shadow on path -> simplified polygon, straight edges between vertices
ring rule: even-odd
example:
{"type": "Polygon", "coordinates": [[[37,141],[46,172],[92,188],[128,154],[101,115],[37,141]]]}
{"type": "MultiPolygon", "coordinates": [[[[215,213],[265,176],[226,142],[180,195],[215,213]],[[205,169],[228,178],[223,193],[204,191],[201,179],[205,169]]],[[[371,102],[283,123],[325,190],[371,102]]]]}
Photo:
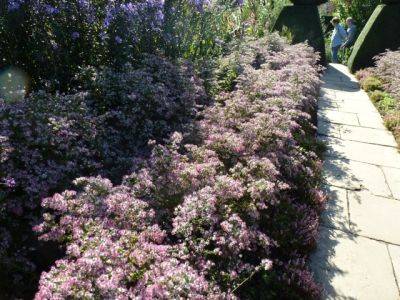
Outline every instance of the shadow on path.
{"type": "MultiPolygon", "coordinates": [[[[337,251],[344,251],[339,247],[343,240],[350,244],[358,242],[353,234],[356,229],[355,226],[350,227],[348,191],[345,187],[350,185],[347,183],[353,183],[353,190],[361,189],[361,183],[357,185],[358,179],[351,172],[349,166],[350,160],[332,149],[328,149],[325,153],[324,171],[325,185],[324,189],[328,197],[326,208],[321,217],[322,221],[321,223],[320,234],[317,248],[311,257],[311,267],[317,280],[323,287],[324,298],[329,299],[353,300],[357,299],[347,295],[336,289],[333,281],[345,279],[349,272],[336,262],[337,251]],[[344,182],[339,187],[333,186],[325,180],[332,177],[336,182],[344,182]],[[336,165],[331,162],[336,159],[339,159],[341,163],[336,165]]],[[[325,73],[323,79],[322,89],[327,89],[335,91],[356,92],[360,89],[358,82],[351,77],[336,68],[329,67],[325,73]]],[[[330,123],[324,123],[317,126],[330,126],[330,123]]],[[[324,136],[320,138],[324,141],[324,136]]],[[[338,136],[338,142],[341,142],[338,136]]]]}

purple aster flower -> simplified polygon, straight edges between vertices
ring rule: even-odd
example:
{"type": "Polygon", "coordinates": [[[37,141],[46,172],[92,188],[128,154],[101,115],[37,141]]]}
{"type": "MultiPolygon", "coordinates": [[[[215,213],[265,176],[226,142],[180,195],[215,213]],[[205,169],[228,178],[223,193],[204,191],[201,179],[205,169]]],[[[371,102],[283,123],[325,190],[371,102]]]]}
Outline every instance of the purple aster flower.
{"type": "Polygon", "coordinates": [[[9,188],[14,188],[16,186],[16,182],[14,178],[6,178],[4,184],[9,188]]]}
{"type": "Polygon", "coordinates": [[[21,5],[25,3],[25,0],[12,0],[8,1],[8,11],[15,11],[19,9],[21,5]]]}
{"type": "Polygon", "coordinates": [[[79,38],[80,36],[81,35],[77,32],[73,32],[71,35],[72,39],[74,40],[79,38]]]}
{"type": "Polygon", "coordinates": [[[50,43],[53,49],[53,50],[57,50],[58,49],[58,45],[57,42],[56,42],[53,40],[51,40],[50,43]]]}
{"type": "Polygon", "coordinates": [[[118,44],[121,44],[123,40],[122,39],[120,36],[116,36],[115,38],[115,42],[118,44]]]}
{"type": "Polygon", "coordinates": [[[59,9],[56,8],[48,4],[45,4],[44,7],[45,12],[50,15],[54,15],[59,13],[59,9]]]}

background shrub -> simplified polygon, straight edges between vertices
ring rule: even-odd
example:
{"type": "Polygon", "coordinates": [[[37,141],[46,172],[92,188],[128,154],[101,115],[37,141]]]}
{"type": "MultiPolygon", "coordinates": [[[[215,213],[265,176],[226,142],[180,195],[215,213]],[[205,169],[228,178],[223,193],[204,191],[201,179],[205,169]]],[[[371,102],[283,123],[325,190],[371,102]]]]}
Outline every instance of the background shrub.
{"type": "Polygon", "coordinates": [[[161,1],[132,2],[99,0],[72,1],[54,0],[36,0],[30,1],[17,0],[8,2],[8,12],[2,19],[0,30],[0,47],[2,55],[1,68],[10,65],[24,70],[30,77],[33,88],[49,84],[54,90],[58,89],[67,90],[71,79],[81,66],[90,65],[95,66],[127,63],[138,57],[143,52],[154,53],[163,23],[163,6],[161,1]]]}
{"type": "Polygon", "coordinates": [[[40,88],[54,92],[58,90],[66,91],[73,86],[71,79],[82,66],[120,66],[140,60],[143,53],[158,54],[162,53],[171,58],[188,58],[196,60],[218,56],[224,51],[226,43],[247,34],[259,36],[263,36],[276,17],[281,7],[288,2],[284,0],[252,1],[231,1],[219,0],[212,3],[201,0],[197,1],[185,0],[145,1],[78,0],[74,1],[56,0],[11,0],[6,2],[7,10],[0,18],[0,70],[11,66],[22,70],[29,79],[28,89],[33,90],[40,88]]]}
{"type": "Polygon", "coordinates": [[[342,21],[345,21],[347,17],[352,17],[355,21],[360,32],[367,22],[369,18],[372,14],[377,5],[381,4],[383,2],[380,0],[354,0],[350,1],[344,0],[333,0],[331,1],[335,6],[335,13],[340,17],[342,21]]]}

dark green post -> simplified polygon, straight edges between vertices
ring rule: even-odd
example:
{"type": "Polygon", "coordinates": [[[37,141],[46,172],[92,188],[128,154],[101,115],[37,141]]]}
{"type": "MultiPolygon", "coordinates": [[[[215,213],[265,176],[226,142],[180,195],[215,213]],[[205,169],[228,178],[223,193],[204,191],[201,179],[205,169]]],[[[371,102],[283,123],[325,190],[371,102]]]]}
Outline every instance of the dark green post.
{"type": "Polygon", "coordinates": [[[4,15],[6,13],[7,7],[7,0],[0,0],[0,17],[4,15]]]}
{"type": "Polygon", "coordinates": [[[400,47],[400,0],[386,0],[383,5],[378,5],[360,34],[356,42],[352,53],[349,59],[348,66],[351,72],[354,72],[367,67],[372,66],[374,62],[373,58],[387,49],[396,50],[400,47]]]}
{"type": "Polygon", "coordinates": [[[282,33],[286,30],[289,32],[293,43],[307,42],[311,46],[318,52],[319,52],[321,57],[320,62],[325,65],[326,59],[324,37],[318,9],[318,5],[326,1],[299,0],[297,1],[293,0],[294,5],[290,6],[285,6],[282,10],[272,30],[282,33]]]}

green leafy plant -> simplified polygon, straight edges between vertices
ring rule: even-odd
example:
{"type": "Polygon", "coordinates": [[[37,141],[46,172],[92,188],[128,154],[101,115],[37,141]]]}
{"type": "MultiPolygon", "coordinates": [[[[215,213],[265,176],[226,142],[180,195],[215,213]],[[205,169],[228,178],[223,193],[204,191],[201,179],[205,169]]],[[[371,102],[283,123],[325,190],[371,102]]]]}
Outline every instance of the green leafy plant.
{"type": "Polygon", "coordinates": [[[377,90],[381,90],[383,89],[381,80],[378,78],[374,76],[369,76],[371,77],[368,77],[363,81],[361,83],[362,88],[366,91],[369,92],[377,90]]]}
{"type": "Polygon", "coordinates": [[[359,28],[363,28],[366,23],[373,12],[376,6],[382,2],[381,0],[354,0],[350,1],[346,0],[332,0],[331,2],[335,5],[336,9],[335,12],[342,21],[349,17],[353,18],[359,28]]]}
{"type": "Polygon", "coordinates": [[[385,112],[395,109],[396,105],[396,100],[389,95],[387,94],[386,93],[383,97],[377,104],[379,110],[385,112]]]}
{"type": "Polygon", "coordinates": [[[371,100],[375,103],[377,103],[383,100],[387,95],[387,93],[380,90],[376,90],[372,91],[369,95],[371,100]]]}

